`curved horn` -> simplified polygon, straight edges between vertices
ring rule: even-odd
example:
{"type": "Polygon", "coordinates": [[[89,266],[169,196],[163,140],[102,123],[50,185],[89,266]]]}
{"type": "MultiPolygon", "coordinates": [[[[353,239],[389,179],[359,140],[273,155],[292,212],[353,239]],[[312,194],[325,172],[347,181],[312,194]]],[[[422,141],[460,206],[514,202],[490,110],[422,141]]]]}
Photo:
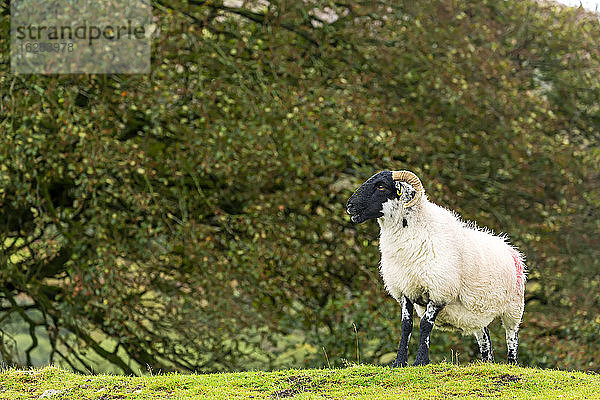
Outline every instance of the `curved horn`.
{"type": "Polygon", "coordinates": [[[413,172],[405,170],[399,171],[392,171],[392,179],[396,181],[400,181],[405,182],[411,185],[416,191],[416,193],[412,200],[405,204],[404,203],[404,207],[407,208],[417,203],[421,198],[424,192],[424,189],[420,180],[413,172]]]}

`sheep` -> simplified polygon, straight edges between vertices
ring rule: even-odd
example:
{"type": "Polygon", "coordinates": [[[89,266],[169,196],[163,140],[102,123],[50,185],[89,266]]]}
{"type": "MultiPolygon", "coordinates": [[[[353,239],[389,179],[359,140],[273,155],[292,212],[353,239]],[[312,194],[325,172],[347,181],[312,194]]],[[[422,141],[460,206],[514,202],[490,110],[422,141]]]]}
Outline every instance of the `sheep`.
{"type": "Polygon", "coordinates": [[[419,178],[411,171],[383,171],[374,175],[361,185],[348,200],[347,211],[353,222],[358,224],[376,218],[380,227],[380,271],[387,291],[402,307],[400,344],[393,367],[406,366],[408,359],[408,346],[412,329],[414,308],[420,318],[420,341],[414,365],[425,365],[429,363],[429,349],[430,333],[434,325],[441,330],[457,331],[465,335],[473,333],[478,343],[482,359],[490,362],[494,360],[488,325],[497,317],[501,318],[506,334],[508,364],[517,364],[518,332],[524,309],[524,292],[527,273],[523,255],[514,247],[509,244],[506,236],[497,236],[487,229],[478,227],[475,223],[462,221],[459,215],[429,201],[419,178]]]}

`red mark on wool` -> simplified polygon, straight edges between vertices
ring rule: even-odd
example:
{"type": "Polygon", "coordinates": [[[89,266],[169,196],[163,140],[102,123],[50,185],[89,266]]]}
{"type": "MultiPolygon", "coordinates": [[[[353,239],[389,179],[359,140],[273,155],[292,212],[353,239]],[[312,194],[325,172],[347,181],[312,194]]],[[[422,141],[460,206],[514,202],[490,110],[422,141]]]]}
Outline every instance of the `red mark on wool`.
{"type": "Polygon", "coordinates": [[[523,288],[524,290],[524,265],[522,260],[519,254],[518,253],[513,251],[512,255],[515,265],[517,276],[517,287],[519,288],[523,288]]]}

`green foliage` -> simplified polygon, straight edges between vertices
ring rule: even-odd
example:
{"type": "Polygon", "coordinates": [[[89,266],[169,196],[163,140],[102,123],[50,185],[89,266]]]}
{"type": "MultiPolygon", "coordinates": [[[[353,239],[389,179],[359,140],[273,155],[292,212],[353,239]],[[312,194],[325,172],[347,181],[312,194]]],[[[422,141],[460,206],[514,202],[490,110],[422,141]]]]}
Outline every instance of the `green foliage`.
{"type": "MultiPolygon", "coordinates": [[[[334,365],[357,354],[353,322],[357,327],[362,361],[387,362],[399,338],[400,309],[384,292],[378,272],[377,224],[354,226],[345,213],[345,202],[355,186],[379,169],[411,169],[421,176],[430,199],[509,236],[527,254],[530,271],[521,355],[525,364],[566,368],[592,368],[600,355],[599,326],[598,178],[600,117],[600,61],[598,21],[579,10],[566,10],[533,2],[460,1],[379,2],[368,5],[334,3],[273,2],[236,8],[217,2],[156,2],[154,12],[161,33],[154,40],[153,69],[149,76],[26,76],[8,74],[8,35],[0,35],[0,262],[0,318],[21,318],[32,340],[17,352],[4,325],[0,350],[5,361],[33,364],[31,354],[44,334],[52,345],[51,360],[78,370],[98,370],[98,358],[111,364],[99,368],[132,374],[146,364],[157,370],[205,371],[293,367],[325,365],[324,349],[334,365]],[[327,8],[340,17],[335,22],[317,21],[313,9],[327,8]]],[[[433,360],[450,359],[455,351],[468,360],[477,357],[474,339],[435,334],[433,360]]],[[[497,357],[504,356],[500,329],[493,329],[497,357]]],[[[9,17],[2,13],[0,28],[8,33],[9,17]]]]}

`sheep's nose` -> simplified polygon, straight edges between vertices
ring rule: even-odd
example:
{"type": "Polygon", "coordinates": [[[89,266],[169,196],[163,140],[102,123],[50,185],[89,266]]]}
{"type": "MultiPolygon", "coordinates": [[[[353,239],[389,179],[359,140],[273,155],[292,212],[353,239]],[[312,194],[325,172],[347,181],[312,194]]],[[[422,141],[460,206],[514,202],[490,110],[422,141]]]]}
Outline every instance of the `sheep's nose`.
{"type": "Polygon", "coordinates": [[[347,213],[351,215],[356,211],[356,207],[353,204],[349,203],[348,202],[347,209],[347,213]]]}

